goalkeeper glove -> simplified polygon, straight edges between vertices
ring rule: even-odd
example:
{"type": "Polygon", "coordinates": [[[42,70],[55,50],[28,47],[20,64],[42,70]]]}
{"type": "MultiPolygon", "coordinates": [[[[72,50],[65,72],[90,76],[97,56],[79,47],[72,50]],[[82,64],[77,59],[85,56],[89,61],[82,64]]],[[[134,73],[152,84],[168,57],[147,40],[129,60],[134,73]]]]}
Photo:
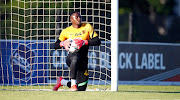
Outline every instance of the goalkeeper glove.
{"type": "Polygon", "coordinates": [[[84,45],[88,45],[88,40],[82,40],[81,38],[77,38],[75,39],[74,40],[76,45],[78,45],[78,49],[79,49],[84,45]]]}
{"type": "Polygon", "coordinates": [[[67,40],[60,42],[60,46],[63,47],[68,51],[69,50],[70,42],[72,40],[68,39],[67,40]]]}

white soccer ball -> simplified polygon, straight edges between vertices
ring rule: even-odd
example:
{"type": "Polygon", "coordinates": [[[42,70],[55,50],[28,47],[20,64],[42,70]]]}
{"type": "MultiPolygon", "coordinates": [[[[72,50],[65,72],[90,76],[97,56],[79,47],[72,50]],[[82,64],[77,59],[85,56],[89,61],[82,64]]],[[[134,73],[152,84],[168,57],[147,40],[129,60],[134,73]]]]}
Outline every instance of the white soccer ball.
{"type": "Polygon", "coordinates": [[[70,41],[69,52],[73,52],[71,53],[78,51],[78,47],[75,43],[74,40],[72,40],[70,41]]]}

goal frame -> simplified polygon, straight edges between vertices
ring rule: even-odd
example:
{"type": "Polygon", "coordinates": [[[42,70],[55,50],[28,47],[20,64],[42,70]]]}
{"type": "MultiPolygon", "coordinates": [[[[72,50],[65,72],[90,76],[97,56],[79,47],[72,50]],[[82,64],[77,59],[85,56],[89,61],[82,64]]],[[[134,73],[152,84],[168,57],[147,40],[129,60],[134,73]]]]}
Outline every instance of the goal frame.
{"type": "MultiPolygon", "coordinates": [[[[13,53],[17,50],[19,57],[23,55],[24,59],[38,58],[42,58],[41,52],[37,48],[41,47],[43,54],[43,60],[37,60],[37,65],[39,69],[36,69],[37,73],[40,77],[50,77],[46,74],[40,74],[38,72],[41,68],[42,64],[48,65],[47,61],[52,59],[45,59],[44,57],[52,56],[48,50],[48,45],[50,48],[52,43],[51,40],[56,38],[58,32],[64,28],[62,27],[56,30],[60,22],[64,17],[60,17],[58,10],[63,9],[64,11],[66,4],[57,5],[53,5],[54,2],[42,1],[37,4],[34,0],[31,4],[30,1],[18,1],[13,5],[14,0],[10,0],[8,4],[5,0],[4,6],[4,10],[0,11],[0,15],[3,14],[5,15],[5,19],[2,21],[6,24],[2,25],[2,29],[5,31],[2,36],[2,38],[0,34],[0,39],[4,39],[6,44],[3,48],[10,50],[10,52],[4,56],[8,55],[8,59],[10,58],[12,59],[8,60],[6,65],[3,65],[2,61],[4,55],[0,54],[1,60],[0,64],[6,68],[5,71],[2,67],[2,73],[4,71],[8,72],[5,74],[9,77],[5,80],[9,81],[1,86],[8,85],[6,87],[15,85],[22,86],[20,85],[29,86],[38,85],[38,86],[42,85],[46,85],[46,83],[41,83],[37,77],[37,83],[34,84],[32,81],[34,77],[33,77],[31,81],[25,81],[18,77],[18,80],[14,81],[17,78],[13,76],[13,70],[9,70],[17,67],[9,64],[17,64],[15,63],[10,63],[14,57],[13,53]],[[25,52],[29,52],[32,48],[37,54],[32,57],[26,56],[25,52]],[[21,44],[26,45],[22,48],[25,48],[24,51],[18,48],[21,44]],[[43,39],[42,44],[38,44],[39,39],[43,39]],[[49,35],[52,31],[56,33],[51,36],[49,35]],[[37,14],[39,13],[43,8],[43,14],[37,14]],[[10,14],[10,17],[6,18],[6,14],[10,14]],[[50,18],[54,18],[55,21],[50,20],[50,18]],[[26,41],[30,39],[30,43],[26,42],[26,41]],[[53,9],[54,8],[58,8],[57,11],[53,9]],[[9,21],[9,24],[7,25],[6,21],[9,21]],[[48,38],[50,41],[44,41],[48,38]],[[8,43],[11,45],[7,48],[8,43]],[[49,5],[49,7],[45,7],[45,5],[49,5]],[[9,8],[9,12],[5,11],[9,8]],[[46,50],[47,54],[42,50],[46,50]],[[42,3],[42,6],[37,6],[42,3]],[[48,13],[44,14],[46,10],[48,13]],[[20,43],[22,39],[24,42],[20,43]],[[26,46],[30,47],[29,50],[26,46]],[[26,4],[29,5],[26,8],[26,4]],[[22,4],[24,6],[18,6],[22,4]],[[35,32],[37,34],[31,34],[35,32]],[[36,42],[32,41],[36,39],[36,42]],[[19,14],[20,10],[22,12],[19,14]],[[16,38],[18,40],[15,42],[16,38]],[[51,8],[52,8],[52,12],[51,13],[51,8]],[[58,21],[57,16],[59,19],[58,21]],[[47,43],[47,46],[43,46],[46,45],[47,43]],[[49,21],[46,20],[49,19],[49,21]],[[15,31],[15,33],[12,32],[15,31]],[[20,20],[21,17],[21,22],[20,20]],[[43,20],[38,20],[41,19],[43,20]],[[10,73],[10,78],[9,76],[10,73]]],[[[93,81],[92,85],[96,85],[95,81],[99,78],[99,79],[104,78],[103,80],[98,81],[98,85],[102,83],[106,85],[110,85],[112,89],[108,88],[107,90],[114,91],[118,91],[118,20],[119,22],[118,15],[118,0],[109,0],[108,2],[99,0],[93,0],[89,3],[91,4],[90,9],[91,13],[85,12],[87,13],[82,15],[96,15],[91,18],[90,19],[94,26],[98,27],[98,31],[101,37],[102,32],[102,40],[109,41],[102,45],[103,48],[98,47],[97,49],[93,47],[92,51],[97,52],[96,49],[103,52],[98,52],[97,55],[102,57],[101,59],[97,59],[98,63],[94,62],[94,58],[95,60],[97,56],[91,55],[93,60],[92,64],[101,67],[101,64],[102,63],[102,67],[104,67],[103,71],[107,69],[105,74],[100,72],[98,72],[97,76],[99,75],[101,77],[94,78],[95,72],[93,75],[93,81]],[[106,21],[103,24],[104,29],[100,29],[101,24],[104,19],[106,21]],[[103,10],[106,6],[107,3],[108,10],[103,10]],[[102,2],[105,7],[100,8],[102,2]],[[99,7],[91,10],[96,5],[95,4],[99,7]],[[97,10],[98,14],[93,11],[97,10]],[[101,16],[104,16],[102,19],[101,20],[101,16]],[[105,29],[107,25],[108,29],[105,29]],[[102,15],[100,13],[102,10],[102,15]],[[106,11],[108,13],[106,16],[106,11]],[[105,61],[105,63],[100,61],[105,61]]],[[[70,10],[75,9],[76,1],[74,0],[73,3],[73,7],[68,8],[68,11],[63,15],[63,10],[61,15],[66,17],[70,10]]],[[[81,13],[85,7],[88,8],[87,4],[88,4],[89,0],[85,1],[86,6],[82,6],[80,9],[81,13]]],[[[59,68],[55,73],[55,75],[49,76],[55,79],[58,75],[59,68]]],[[[55,84],[55,82],[50,81],[50,86],[55,84]]],[[[68,18],[67,21],[65,25],[70,25],[68,18]]],[[[80,8],[81,6],[81,0],[78,3],[80,8]]],[[[34,63],[30,60],[32,64],[29,65],[32,67],[34,63]]],[[[20,67],[18,71],[14,70],[14,72],[20,72],[20,67]]],[[[25,79],[27,78],[29,76],[24,75],[25,79]]],[[[69,1],[66,7],[69,7],[69,1]]],[[[23,65],[26,69],[27,65],[23,65]]],[[[63,60],[61,64],[63,67],[63,60]]],[[[52,65],[55,62],[51,62],[52,65]]],[[[53,69],[49,71],[54,71],[54,69],[53,69]]],[[[2,79],[4,83],[3,77],[3,73],[2,79]]],[[[1,43],[5,43],[3,42],[0,41],[1,43]]],[[[93,66],[93,70],[95,70],[93,66]]],[[[98,67],[97,71],[99,71],[98,67]]],[[[60,1],[57,2],[61,3],[60,1]]],[[[29,54],[33,55],[32,53],[29,54]]],[[[85,18],[88,19],[88,17],[85,18]]],[[[1,28],[0,24],[0,30],[1,28]]],[[[64,57],[64,55],[61,56],[64,57]]]]}
{"type": "Polygon", "coordinates": [[[119,21],[118,16],[119,16],[118,13],[119,6],[118,8],[119,1],[117,0],[111,0],[111,91],[118,91],[118,23],[119,21]]]}

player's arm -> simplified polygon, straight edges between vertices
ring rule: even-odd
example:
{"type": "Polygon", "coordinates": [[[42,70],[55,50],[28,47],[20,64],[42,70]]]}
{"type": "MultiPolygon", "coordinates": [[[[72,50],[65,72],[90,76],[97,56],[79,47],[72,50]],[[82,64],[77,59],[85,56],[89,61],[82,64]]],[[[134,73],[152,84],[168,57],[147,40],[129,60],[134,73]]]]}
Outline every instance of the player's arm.
{"type": "Polygon", "coordinates": [[[67,39],[64,34],[66,33],[63,31],[62,31],[59,38],[58,39],[54,44],[54,49],[59,49],[63,47],[67,50],[69,49],[70,40],[67,39]]]}
{"type": "Polygon", "coordinates": [[[54,49],[61,49],[63,46],[68,52],[69,49],[70,41],[71,40],[67,39],[63,41],[61,41],[58,39],[54,44],[54,49]]]}
{"type": "Polygon", "coordinates": [[[89,24],[87,24],[89,35],[88,45],[93,46],[97,46],[101,44],[101,42],[99,38],[97,33],[95,32],[93,27],[89,24]]]}
{"type": "Polygon", "coordinates": [[[54,49],[61,49],[63,47],[61,46],[60,45],[61,41],[58,39],[54,44],[54,49]]]}
{"type": "Polygon", "coordinates": [[[98,46],[102,43],[101,42],[98,36],[94,37],[92,39],[88,40],[88,45],[91,46],[98,46]]]}

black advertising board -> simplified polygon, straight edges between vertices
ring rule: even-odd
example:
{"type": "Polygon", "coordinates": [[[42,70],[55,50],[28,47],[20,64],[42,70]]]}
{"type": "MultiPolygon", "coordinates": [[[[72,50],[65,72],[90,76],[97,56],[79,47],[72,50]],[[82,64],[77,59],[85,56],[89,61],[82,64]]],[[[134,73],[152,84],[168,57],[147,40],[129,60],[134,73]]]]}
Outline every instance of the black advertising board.
{"type": "Polygon", "coordinates": [[[180,81],[180,45],[176,44],[160,43],[139,43],[133,42],[135,43],[125,42],[119,42],[119,53],[118,58],[119,64],[118,65],[119,70],[119,74],[118,78],[120,82],[119,83],[131,83],[135,84],[138,83],[143,84],[143,82],[146,83],[147,81],[152,82],[153,82],[158,85],[159,83],[157,82],[163,82],[165,85],[166,83],[165,82],[171,82],[169,83],[171,86],[172,82],[177,82],[179,85],[178,81],[180,81]]]}

